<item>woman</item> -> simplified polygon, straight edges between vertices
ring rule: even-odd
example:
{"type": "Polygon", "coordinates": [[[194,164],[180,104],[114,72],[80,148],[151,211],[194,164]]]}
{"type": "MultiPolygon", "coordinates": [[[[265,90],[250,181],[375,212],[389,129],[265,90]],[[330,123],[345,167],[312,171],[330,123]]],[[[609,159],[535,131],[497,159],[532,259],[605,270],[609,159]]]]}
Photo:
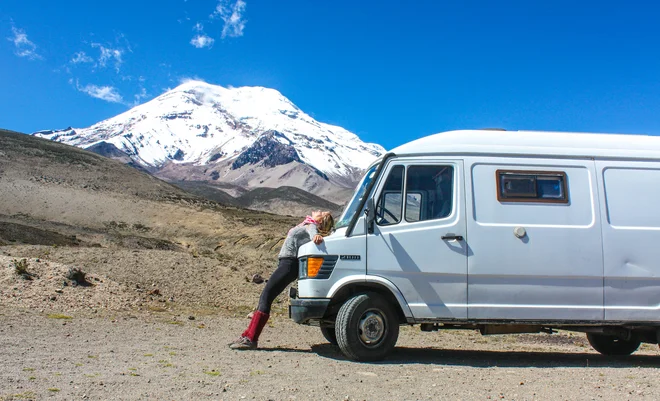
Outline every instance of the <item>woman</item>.
{"type": "Polygon", "coordinates": [[[237,340],[230,344],[230,348],[240,350],[256,349],[261,332],[268,320],[273,301],[286,287],[298,278],[298,264],[297,255],[299,247],[311,241],[318,245],[323,242],[323,238],[331,233],[334,227],[334,220],[330,212],[313,211],[311,216],[307,216],[304,221],[289,231],[279,254],[279,265],[268,281],[260,297],[258,308],[253,314],[249,326],[237,340]]]}

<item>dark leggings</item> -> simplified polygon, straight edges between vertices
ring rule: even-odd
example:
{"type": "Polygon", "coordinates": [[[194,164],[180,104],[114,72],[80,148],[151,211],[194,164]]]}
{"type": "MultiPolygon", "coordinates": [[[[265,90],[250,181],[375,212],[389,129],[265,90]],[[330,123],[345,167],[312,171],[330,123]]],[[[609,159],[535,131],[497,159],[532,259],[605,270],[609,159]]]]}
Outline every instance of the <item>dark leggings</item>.
{"type": "Polygon", "coordinates": [[[260,297],[258,308],[258,310],[266,314],[270,314],[271,306],[275,298],[290,284],[298,278],[298,262],[297,258],[280,258],[279,261],[278,267],[270,277],[260,297]]]}

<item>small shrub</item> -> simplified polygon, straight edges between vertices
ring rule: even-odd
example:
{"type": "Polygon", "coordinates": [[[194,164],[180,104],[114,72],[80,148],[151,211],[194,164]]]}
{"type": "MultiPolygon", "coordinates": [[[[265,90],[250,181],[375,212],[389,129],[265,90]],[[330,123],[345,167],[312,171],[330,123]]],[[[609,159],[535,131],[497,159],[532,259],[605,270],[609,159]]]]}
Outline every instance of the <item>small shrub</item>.
{"type": "Polygon", "coordinates": [[[29,263],[27,259],[24,258],[19,260],[14,258],[11,263],[14,265],[14,270],[16,274],[27,280],[31,280],[35,275],[28,271],[29,263]]]}

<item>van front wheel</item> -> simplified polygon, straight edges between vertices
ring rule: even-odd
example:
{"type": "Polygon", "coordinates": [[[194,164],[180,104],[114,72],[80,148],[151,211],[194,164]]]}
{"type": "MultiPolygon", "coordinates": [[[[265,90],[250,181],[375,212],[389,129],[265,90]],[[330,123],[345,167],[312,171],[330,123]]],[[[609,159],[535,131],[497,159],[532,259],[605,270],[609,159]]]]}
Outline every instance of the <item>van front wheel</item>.
{"type": "Polygon", "coordinates": [[[590,344],[595,350],[604,355],[613,356],[623,356],[630,355],[638,349],[641,343],[639,340],[631,339],[627,340],[614,336],[595,333],[587,333],[587,338],[590,344]]]}
{"type": "Polygon", "coordinates": [[[338,344],[344,355],[353,360],[360,361],[374,361],[383,359],[394,347],[398,338],[399,330],[399,323],[394,309],[385,298],[375,293],[357,295],[345,302],[340,309],[336,321],[335,332],[338,344]]]}

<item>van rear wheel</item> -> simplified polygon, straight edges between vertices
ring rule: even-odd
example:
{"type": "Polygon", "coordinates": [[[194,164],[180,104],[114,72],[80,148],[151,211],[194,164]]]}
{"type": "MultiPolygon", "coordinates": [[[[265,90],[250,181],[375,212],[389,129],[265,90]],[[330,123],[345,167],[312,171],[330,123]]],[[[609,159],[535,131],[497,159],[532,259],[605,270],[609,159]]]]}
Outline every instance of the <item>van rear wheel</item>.
{"type": "Polygon", "coordinates": [[[399,330],[399,322],[394,309],[385,298],[375,293],[368,293],[354,296],[344,303],[340,309],[337,317],[335,331],[339,347],[347,358],[358,361],[374,361],[383,359],[394,347],[398,338],[399,330]]]}
{"type": "Polygon", "coordinates": [[[590,344],[595,350],[604,355],[611,356],[623,356],[630,355],[638,349],[641,343],[639,340],[631,339],[628,340],[622,339],[616,336],[607,335],[596,333],[587,333],[587,338],[590,344]]]}
{"type": "Polygon", "coordinates": [[[339,345],[338,344],[337,337],[335,332],[335,328],[327,327],[321,327],[320,329],[323,336],[329,343],[335,346],[339,345]]]}

